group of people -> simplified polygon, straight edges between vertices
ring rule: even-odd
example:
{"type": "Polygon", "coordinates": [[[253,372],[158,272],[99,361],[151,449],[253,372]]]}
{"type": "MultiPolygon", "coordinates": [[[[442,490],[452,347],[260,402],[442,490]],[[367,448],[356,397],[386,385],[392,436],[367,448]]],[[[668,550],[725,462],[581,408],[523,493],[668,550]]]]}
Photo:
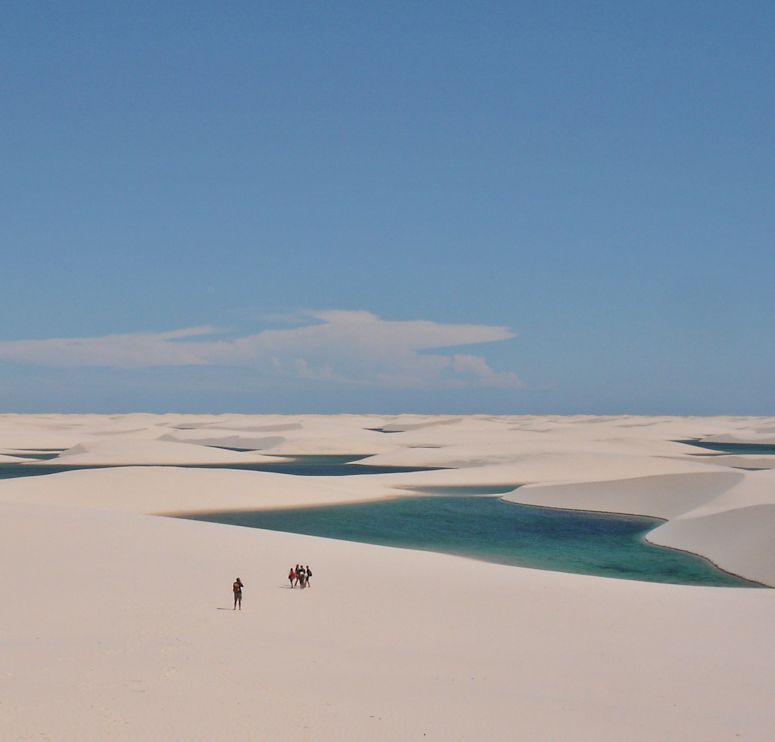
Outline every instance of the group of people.
{"type": "Polygon", "coordinates": [[[291,568],[288,575],[288,579],[290,583],[291,588],[294,588],[297,584],[301,588],[310,587],[310,579],[312,575],[312,572],[308,564],[306,567],[304,565],[296,564],[295,568],[291,568]]]}
{"type": "MultiPolygon", "coordinates": [[[[291,588],[298,586],[301,588],[310,587],[310,579],[313,573],[308,565],[297,564],[290,569],[288,576],[291,588]]],[[[245,585],[238,576],[232,584],[234,604],[233,605],[233,610],[241,610],[242,598],[242,592],[245,585]]]]}

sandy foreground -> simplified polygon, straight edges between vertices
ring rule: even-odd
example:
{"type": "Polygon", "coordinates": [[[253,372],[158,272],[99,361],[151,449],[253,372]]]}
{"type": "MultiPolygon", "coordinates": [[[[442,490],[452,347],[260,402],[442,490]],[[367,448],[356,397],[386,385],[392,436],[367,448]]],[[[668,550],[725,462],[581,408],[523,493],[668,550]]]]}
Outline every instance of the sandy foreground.
{"type": "Polygon", "coordinates": [[[775,726],[775,641],[775,591],[660,585],[500,566],[449,556],[161,517],[165,513],[321,504],[387,497],[455,485],[522,485],[506,498],[545,505],[657,515],[667,520],[649,539],[703,554],[732,572],[775,585],[775,456],[705,457],[679,439],[775,443],[775,418],[247,416],[34,416],[0,415],[0,465],[57,448],[60,462],[123,466],[0,481],[0,592],[0,739],[69,740],[770,740],[775,726]],[[436,471],[344,477],[301,477],[263,472],[179,468],[173,464],[240,462],[315,453],[370,455],[369,464],[449,467],[436,471]],[[310,590],[288,589],[287,568],[301,560],[315,571],[310,590]],[[243,611],[233,612],[230,587],[236,575],[246,584],[243,611]],[[237,452],[211,446],[252,449],[237,452]]]}

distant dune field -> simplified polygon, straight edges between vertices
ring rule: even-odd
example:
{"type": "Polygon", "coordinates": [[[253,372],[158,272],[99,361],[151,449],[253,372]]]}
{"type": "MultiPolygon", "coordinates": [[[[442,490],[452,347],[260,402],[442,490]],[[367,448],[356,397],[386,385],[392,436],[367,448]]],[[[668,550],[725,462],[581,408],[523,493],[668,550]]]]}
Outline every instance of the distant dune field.
{"type": "Polygon", "coordinates": [[[506,500],[544,506],[658,516],[666,521],[647,536],[651,542],[701,554],[729,572],[775,586],[775,455],[707,451],[684,441],[770,444],[775,418],[277,415],[133,415],[0,415],[0,472],[19,466],[51,467],[56,473],[3,479],[0,473],[0,519],[3,663],[0,667],[0,729],[3,739],[112,740],[161,739],[406,740],[766,740],[775,726],[771,701],[775,591],[654,584],[501,566],[452,556],[162,517],[157,515],[357,502],[421,494],[433,488],[476,486],[504,488],[506,500]],[[306,476],[249,470],[249,466],[316,456],[361,457],[359,465],[430,469],[340,476],[306,476]],[[285,575],[299,560],[314,567],[310,590],[290,590],[285,575]],[[230,585],[238,575],[246,585],[243,611],[232,611],[230,585]]]}

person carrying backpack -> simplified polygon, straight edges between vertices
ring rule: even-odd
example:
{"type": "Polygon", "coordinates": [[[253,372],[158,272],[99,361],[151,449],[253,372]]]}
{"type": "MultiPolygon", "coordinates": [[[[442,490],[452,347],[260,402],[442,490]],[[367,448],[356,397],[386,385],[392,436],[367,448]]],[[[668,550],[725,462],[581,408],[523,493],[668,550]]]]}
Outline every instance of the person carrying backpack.
{"type": "Polygon", "coordinates": [[[234,605],[233,610],[236,610],[238,605],[241,611],[242,594],[242,590],[244,585],[239,577],[234,581],[233,585],[234,605]]]}

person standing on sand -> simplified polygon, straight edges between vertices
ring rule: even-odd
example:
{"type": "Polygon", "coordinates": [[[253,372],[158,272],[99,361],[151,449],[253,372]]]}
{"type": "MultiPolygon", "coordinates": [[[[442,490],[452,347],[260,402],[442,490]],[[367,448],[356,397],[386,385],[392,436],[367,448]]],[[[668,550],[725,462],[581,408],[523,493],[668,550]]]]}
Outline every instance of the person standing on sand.
{"type": "Polygon", "coordinates": [[[233,584],[234,606],[233,610],[237,610],[237,606],[239,603],[239,608],[241,611],[242,594],[242,590],[244,585],[239,577],[237,577],[233,584]]]}
{"type": "Polygon", "coordinates": [[[294,568],[292,567],[289,572],[288,577],[290,584],[290,586],[293,590],[294,586],[294,582],[296,575],[294,568]]]}
{"type": "Polygon", "coordinates": [[[306,565],[306,581],[307,587],[310,587],[310,580],[312,573],[310,568],[309,565],[306,565]]]}

